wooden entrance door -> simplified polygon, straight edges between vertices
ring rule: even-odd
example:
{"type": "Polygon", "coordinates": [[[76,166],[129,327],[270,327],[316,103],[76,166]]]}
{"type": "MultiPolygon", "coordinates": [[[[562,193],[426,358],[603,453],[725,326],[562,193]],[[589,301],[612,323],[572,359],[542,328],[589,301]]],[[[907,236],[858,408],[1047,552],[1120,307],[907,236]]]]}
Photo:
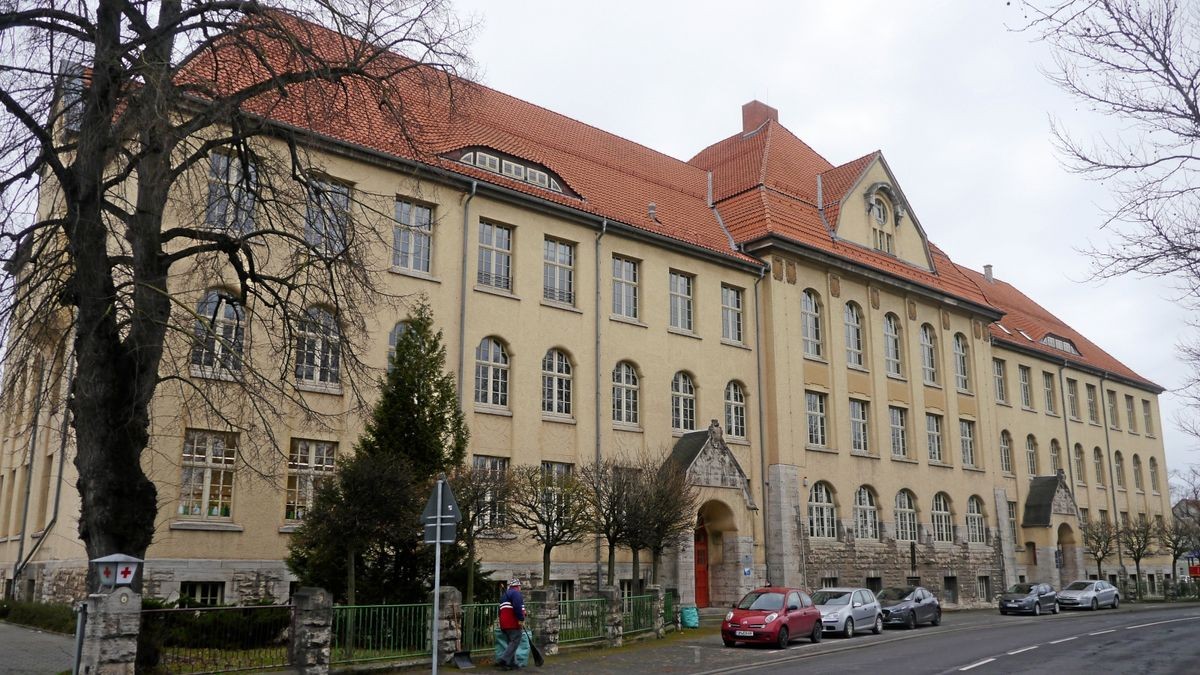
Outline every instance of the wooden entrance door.
{"type": "Polygon", "coordinates": [[[707,550],[708,546],[708,537],[706,528],[702,527],[695,530],[694,540],[695,580],[695,599],[698,607],[708,607],[710,603],[709,593],[708,558],[707,550]]]}

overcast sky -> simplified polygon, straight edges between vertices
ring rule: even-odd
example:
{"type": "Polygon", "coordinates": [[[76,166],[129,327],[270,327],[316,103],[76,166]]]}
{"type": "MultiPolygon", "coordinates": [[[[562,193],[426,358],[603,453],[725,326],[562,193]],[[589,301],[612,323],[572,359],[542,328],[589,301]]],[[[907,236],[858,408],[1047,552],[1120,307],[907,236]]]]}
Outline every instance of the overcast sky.
{"type": "Polygon", "coordinates": [[[1010,29],[1023,23],[1020,9],[1004,0],[941,1],[796,0],[775,2],[675,2],[611,0],[600,2],[455,0],[461,15],[475,15],[482,23],[472,49],[482,83],[686,161],[704,147],[741,130],[740,105],[756,98],[778,109],[781,123],[836,165],[881,149],[929,237],[959,263],[981,270],[984,264],[1142,375],[1169,389],[1160,399],[1168,465],[1172,469],[1200,461],[1197,443],[1172,423],[1183,402],[1169,391],[1181,385],[1187,371],[1175,348],[1190,333],[1171,286],[1161,280],[1126,278],[1101,283],[1090,281],[1090,260],[1081,250],[1108,238],[1100,227],[1108,197],[1103,188],[1063,170],[1049,137],[1051,115],[1084,137],[1102,124],[1048,82],[1039,69],[1052,63],[1044,46],[1010,29]]]}

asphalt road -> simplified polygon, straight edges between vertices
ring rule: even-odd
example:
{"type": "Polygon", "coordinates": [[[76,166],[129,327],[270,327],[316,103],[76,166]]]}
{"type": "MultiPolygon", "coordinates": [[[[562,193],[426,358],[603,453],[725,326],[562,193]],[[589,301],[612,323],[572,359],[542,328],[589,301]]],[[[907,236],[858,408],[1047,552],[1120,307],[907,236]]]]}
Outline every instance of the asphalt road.
{"type": "Polygon", "coordinates": [[[599,650],[551,657],[541,670],[558,673],[632,674],[637,673],[688,673],[694,675],[720,675],[748,672],[792,673],[807,672],[835,673],[950,674],[988,675],[1018,673],[1130,673],[1194,675],[1200,671],[1200,604],[1125,606],[1118,610],[1064,612],[1054,616],[1001,616],[995,611],[947,612],[941,627],[922,627],[913,631],[888,629],[881,635],[863,634],[848,640],[827,636],[819,645],[798,640],[786,650],[758,647],[724,648],[715,630],[692,631],[660,641],[651,640],[615,650],[599,650]]]}

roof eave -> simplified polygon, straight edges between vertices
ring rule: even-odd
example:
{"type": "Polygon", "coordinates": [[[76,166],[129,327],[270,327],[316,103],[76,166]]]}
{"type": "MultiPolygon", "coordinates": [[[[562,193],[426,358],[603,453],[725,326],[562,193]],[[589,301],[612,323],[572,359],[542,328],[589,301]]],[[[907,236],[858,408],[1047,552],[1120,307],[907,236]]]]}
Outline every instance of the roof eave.
{"type": "Polygon", "coordinates": [[[1107,379],[1120,382],[1127,385],[1159,395],[1167,389],[1149,380],[1134,379],[1116,372],[1074,359],[1067,355],[1055,355],[1010,339],[999,337],[993,334],[991,338],[993,343],[1002,344],[1004,347],[1060,365],[1067,366],[1107,379]]]}

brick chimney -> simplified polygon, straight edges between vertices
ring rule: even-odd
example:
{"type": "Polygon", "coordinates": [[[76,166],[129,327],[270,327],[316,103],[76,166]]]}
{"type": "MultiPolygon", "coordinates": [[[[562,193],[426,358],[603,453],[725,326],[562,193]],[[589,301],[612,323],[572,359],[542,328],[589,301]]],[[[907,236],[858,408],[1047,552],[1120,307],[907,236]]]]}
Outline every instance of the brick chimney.
{"type": "Polygon", "coordinates": [[[774,108],[767,105],[757,100],[754,100],[742,106],[743,127],[743,133],[749,133],[760,127],[767,120],[778,122],[778,111],[774,108]]]}

